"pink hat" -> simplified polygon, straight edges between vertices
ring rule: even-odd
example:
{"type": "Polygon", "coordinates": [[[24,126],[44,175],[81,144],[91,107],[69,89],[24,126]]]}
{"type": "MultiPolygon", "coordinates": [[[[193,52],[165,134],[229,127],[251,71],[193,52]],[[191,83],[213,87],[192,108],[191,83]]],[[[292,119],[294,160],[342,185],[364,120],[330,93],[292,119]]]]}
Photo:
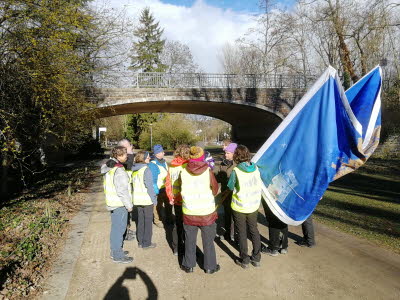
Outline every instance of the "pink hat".
{"type": "Polygon", "coordinates": [[[235,143],[230,143],[224,150],[225,152],[229,152],[234,153],[238,145],[235,143]]]}

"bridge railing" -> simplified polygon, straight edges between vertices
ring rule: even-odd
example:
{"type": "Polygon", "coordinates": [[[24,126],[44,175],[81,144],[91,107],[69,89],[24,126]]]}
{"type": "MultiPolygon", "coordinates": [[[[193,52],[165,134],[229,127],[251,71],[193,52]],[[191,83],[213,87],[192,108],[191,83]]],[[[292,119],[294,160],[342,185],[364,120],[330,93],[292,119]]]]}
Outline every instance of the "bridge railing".
{"type": "Polygon", "coordinates": [[[227,74],[205,73],[164,73],[149,72],[145,73],[103,73],[97,77],[98,87],[131,88],[296,88],[303,89],[308,87],[313,84],[316,78],[310,75],[268,74],[227,74]]]}

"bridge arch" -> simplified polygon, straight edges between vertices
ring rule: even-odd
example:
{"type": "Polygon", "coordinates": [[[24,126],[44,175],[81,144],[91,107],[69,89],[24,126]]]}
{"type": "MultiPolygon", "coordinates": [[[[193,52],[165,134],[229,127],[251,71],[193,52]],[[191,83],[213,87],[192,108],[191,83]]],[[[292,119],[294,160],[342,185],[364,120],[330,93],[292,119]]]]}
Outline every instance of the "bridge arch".
{"type": "Polygon", "coordinates": [[[188,89],[166,88],[109,88],[94,90],[92,97],[97,98],[99,117],[107,117],[126,114],[159,112],[170,113],[184,113],[205,115],[222,120],[232,125],[232,138],[239,143],[245,144],[253,151],[258,149],[275,129],[290,110],[294,101],[292,91],[272,89],[199,89],[194,88],[188,89]],[[286,94],[286,98],[281,97],[286,94]]]}

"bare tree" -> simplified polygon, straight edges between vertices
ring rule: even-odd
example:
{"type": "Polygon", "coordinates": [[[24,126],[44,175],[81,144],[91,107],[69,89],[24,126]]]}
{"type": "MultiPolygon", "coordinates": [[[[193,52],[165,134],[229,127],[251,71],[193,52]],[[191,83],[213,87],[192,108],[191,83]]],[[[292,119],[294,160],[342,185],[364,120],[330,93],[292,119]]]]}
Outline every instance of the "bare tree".
{"type": "Polygon", "coordinates": [[[164,46],[163,51],[161,55],[161,62],[167,66],[166,73],[193,73],[199,71],[199,67],[194,61],[193,56],[188,46],[178,41],[171,40],[167,40],[164,46]]]}

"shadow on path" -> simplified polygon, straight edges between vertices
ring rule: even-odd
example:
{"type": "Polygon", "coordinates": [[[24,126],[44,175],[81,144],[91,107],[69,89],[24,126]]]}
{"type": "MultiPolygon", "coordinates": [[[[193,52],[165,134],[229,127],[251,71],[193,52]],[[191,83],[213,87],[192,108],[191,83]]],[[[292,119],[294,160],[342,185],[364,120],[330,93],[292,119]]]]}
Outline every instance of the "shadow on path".
{"type": "Polygon", "coordinates": [[[148,297],[145,299],[154,300],[158,299],[158,292],[156,287],[150,277],[143,271],[136,267],[128,267],[124,272],[117,280],[109,290],[103,300],[127,300],[134,299],[134,295],[130,296],[128,288],[123,284],[125,280],[136,280],[138,275],[142,279],[145,284],[147,288],[148,293],[148,297]]]}

